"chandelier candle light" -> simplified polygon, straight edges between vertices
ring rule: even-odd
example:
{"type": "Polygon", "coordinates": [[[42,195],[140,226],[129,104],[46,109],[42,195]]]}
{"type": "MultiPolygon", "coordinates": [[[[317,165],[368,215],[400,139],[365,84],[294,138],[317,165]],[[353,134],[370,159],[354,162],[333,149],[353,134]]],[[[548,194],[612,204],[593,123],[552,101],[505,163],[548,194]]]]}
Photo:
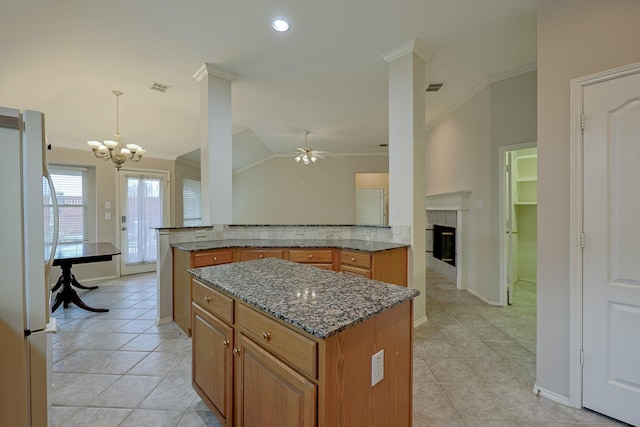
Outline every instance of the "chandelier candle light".
{"type": "Polygon", "coordinates": [[[140,161],[146,150],[135,144],[126,144],[125,148],[119,129],[119,98],[123,93],[117,90],[111,91],[116,97],[116,133],[114,134],[115,140],[105,140],[104,142],[96,141],[87,141],[88,146],[90,147],[97,158],[105,160],[111,160],[115,165],[116,169],[120,169],[123,164],[128,160],[135,162],[140,161]],[[116,151],[120,145],[119,151],[116,151]]]}

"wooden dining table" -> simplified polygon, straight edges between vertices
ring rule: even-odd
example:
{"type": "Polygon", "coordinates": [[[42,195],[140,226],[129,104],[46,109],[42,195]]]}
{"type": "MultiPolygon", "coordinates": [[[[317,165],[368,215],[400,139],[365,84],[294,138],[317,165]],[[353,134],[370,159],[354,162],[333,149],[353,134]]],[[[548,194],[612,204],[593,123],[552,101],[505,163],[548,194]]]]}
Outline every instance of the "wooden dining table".
{"type": "Polygon", "coordinates": [[[108,242],[102,242],[88,243],[84,243],[58,244],[56,250],[54,257],[53,266],[60,266],[62,273],[57,282],[51,290],[52,293],[57,292],[51,307],[52,314],[62,304],[64,308],[68,308],[69,304],[72,303],[85,310],[96,312],[108,312],[109,309],[91,307],[84,303],[73,287],[85,290],[97,289],[99,286],[85,286],[79,283],[71,271],[72,265],[98,262],[111,261],[115,255],[121,254],[121,251],[112,244],[108,242]]]}

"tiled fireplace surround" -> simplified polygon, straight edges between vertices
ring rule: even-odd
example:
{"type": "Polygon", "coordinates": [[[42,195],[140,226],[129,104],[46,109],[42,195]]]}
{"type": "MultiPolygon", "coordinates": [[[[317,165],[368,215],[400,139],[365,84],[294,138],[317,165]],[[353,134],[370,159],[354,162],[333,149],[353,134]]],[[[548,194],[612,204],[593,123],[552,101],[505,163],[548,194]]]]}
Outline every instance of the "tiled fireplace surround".
{"type": "Polygon", "coordinates": [[[427,229],[426,233],[427,267],[456,285],[458,289],[466,289],[467,261],[465,254],[467,228],[468,230],[468,200],[470,192],[466,191],[430,195],[426,197],[427,229]],[[433,245],[433,225],[452,227],[456,229],[456,256],[455,267],[434,257],[432,253],[433,245]]]}

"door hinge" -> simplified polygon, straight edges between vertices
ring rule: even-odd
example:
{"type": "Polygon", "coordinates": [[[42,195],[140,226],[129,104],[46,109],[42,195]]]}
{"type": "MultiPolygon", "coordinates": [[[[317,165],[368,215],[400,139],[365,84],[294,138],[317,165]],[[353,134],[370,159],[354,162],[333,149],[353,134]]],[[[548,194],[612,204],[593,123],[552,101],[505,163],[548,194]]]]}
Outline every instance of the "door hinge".
{"type": "Polygon", "coordinates": [[[510,173],[511,171],[511,166],[512,165],[508,164],[506,166],[506,172],[510,173]]]}
{"type": "Polygon", "coordinates": [[[580,244],[581,248],[585,248],[585,233],[583,232],[581,232],[580,237],[580,244]]]}
{"type": "Polygon", "coordinates": [[[580,116],[580,126],[582,131],[584,131],[585,127],[585,116],[586,115],[582,114],[580,116]]]}
{"type": "Polygon", "coordinates": [[[581,349],[580,352],[580,365],[583,366],[584,366],[584,350],[581,349]]]}

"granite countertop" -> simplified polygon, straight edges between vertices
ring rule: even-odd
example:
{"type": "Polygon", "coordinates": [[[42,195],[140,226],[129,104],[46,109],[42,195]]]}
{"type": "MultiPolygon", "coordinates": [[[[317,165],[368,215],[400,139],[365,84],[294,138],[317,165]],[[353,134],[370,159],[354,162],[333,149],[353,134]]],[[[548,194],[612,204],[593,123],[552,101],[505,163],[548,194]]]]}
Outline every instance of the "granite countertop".
{"type": "Polygon", "coordinates": [[[170,245],[181,250],[191,252],[215,249],[234,248],[332,248],[348,249],[369,252],[375,252],[410,246],[408,244],[372,241],[364,240],[338,239],[333,240],[321,239],[225,239],[199,242],[177,243],[170,245]]]}
{"type": "Polygon", "coordinates": [[[349,327],[359,323],[401,303],[411,300],[420,294],[417,290],[314,267],[279,259],[270,258],[260,260],[206,267],[188,270],[194,277],[216,289],[224,292],[319,338],[327,338],[349,327]]]}

